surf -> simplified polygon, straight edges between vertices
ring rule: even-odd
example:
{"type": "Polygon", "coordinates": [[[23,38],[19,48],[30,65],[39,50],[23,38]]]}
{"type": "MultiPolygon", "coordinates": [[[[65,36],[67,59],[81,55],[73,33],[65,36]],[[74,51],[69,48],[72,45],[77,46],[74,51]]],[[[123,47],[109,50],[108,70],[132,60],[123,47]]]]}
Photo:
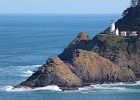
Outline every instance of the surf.
{"type": "Polygon", "coordinates": [[[133,84],[128,84],[124,83],[120,82],[122,83],[108,84],[97,84],[84,87],[78,89],[80,90],[77,90],[82,92],[82,93],[97,92],[105,92],[103,93],[108,92],[108,93],[115,92],[113,93],[120,92],[140,92],[140,81],[137,81],[137,82],[133,84]]]}
{"type": "Polygon", "coordinates": [[[48,91],[63,91],[56,85],[47,85],[49,86],[35,88],[34,89],[27,87],[15,88],[12,86],[7,86],[3,87],[3,90],[9,92],[19,92],[32,91],[37,91],[41,90],[48,91]]]}

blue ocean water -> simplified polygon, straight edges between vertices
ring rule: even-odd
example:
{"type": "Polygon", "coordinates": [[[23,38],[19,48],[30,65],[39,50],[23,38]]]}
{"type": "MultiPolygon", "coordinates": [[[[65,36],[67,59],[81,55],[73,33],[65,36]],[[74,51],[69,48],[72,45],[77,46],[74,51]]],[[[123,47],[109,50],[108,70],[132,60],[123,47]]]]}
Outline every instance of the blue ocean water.
{"type": "Polygon", "coordinates": [[[139,100],[140,96],[140,81],[135,84],[121,84],[123,83],[115,84],[91,85],[91,87],[80,88],[78,91],[68,91],[62,92],[58,87],[53,85],[41,88],[33,89],[35,90],[27,89],[17,89],[11,91],[12,87],[25,80],[36,70],[43,64],[45,63],[48,58],[52,56],[56,56],[61,53],[68,44],[82,31],[86,31],[89,35],[91,39],[97,34],[107,28],[110,24],[110,19],[114,18],[117,21],[122,15],[16,15],[0,15],[0,100],[72,100],[70,99],[77,100],[139,100]]]}

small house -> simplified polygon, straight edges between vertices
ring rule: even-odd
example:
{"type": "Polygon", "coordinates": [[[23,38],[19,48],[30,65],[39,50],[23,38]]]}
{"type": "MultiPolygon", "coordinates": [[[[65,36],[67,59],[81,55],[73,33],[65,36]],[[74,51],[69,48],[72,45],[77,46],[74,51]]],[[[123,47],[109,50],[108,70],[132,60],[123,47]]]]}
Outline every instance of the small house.
{"type": "Polygon", "coordinates": [[[118,27],[115,32],[116,35],[119,35],[119,32],[118,27]]]}
{"type": "Polygon", "coordinates": [[[121,36],[126,36],[126,34],[127,32],[125,31],[121,31],[121,36]]]}
{"type": "Polygon", "coordinates": [[[129,35],[132,36],[137,36],[137,31],[131,31],[133,32],[129,35]]]}

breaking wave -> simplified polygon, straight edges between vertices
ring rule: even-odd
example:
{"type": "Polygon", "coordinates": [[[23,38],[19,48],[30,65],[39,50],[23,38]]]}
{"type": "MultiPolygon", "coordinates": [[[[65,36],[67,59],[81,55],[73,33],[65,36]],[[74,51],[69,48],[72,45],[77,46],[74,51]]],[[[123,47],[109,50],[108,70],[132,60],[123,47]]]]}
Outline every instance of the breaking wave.
{"type": "Polygon", "coordinates": [[[97,92],[140,92],[140,81],[139,81],[134,84],[127,84],[123,83],[109,84],[99,84],[87,86],[88,87],[79,88],[79,91],[82,91],[82,93],[97,92]]]}
{"type": "Polygon", "coordinates": [[[34,71],[38,70],[36,69],[42,65],[29,65],[27,66],[16,66],[18,67],[21,74],[21,76],[26,77],[27,77],[31,76],[34,72],[34,71]]]}
{"type": "Polygon", "coordinates": [[[11,91],[15,92],[22,91],[30,91],[32,89],[30,88],[15,88],[12,86],[7,86],[3,88],[5,91],[11,91]]]}
{"type": "Polygon", "coordinates": [[[34,72],[30,70],[26,70],[28,71],[23,71],[23,74],[21,76],[27,77],[31,76],[34,72]]]}
{"type": "Polygon", "coordinates": [[[16,66],[20,69],[32,69],[37,68],[43,66],[41,65],[28,65],[26,66],[16,66]]]}
{"type": "Polygon", "coordinates": [[[15,88],[12,86],[7,86],[2,89],[8,92],[13,92],[26,91],[32,91],[43,90],[56,91],[62,91],[58,86],[54,85],[48,85],[50,86],[36,88],[35,89],[20,87],[22,88],[15,88]]]}
{"type": "Polygon", "coordinates": [[[23,77],[27,77],[31,76],[34,72],[38,70],[39,67],[41,67],[41,65],[29,65],[25,66],[9,66],[12,71],[13,72],[18,75],[21,75],[23,77]]]}
{"type": "MultiPolygon", "coordinates": [[[[136,82],[138,83],[132,84],[125,84],[121,83],[113,84],[100,84],[92,85],[80,88],[79,89],[77,92],[80,91],[78,92],[84,93],[88,93],[95,92],[99,93],[97,92],[102,93],[100,92],[104,93],[109,92],[109,93],[118,92],[140,92],[140,81],[136,82]]],[[[48,85],[50,86],[35,88],[36,89],[27,88],[21,87],[23,88],[13,88],[13,86],[7,86],[2,89],[8,92],[12,92],[25,91],[36,91],[40,90],[55,91],[63,91],[56,85],[48,85]]],[[[76,91],[72,91],[70,92],[74,92],[76,91]]]]}

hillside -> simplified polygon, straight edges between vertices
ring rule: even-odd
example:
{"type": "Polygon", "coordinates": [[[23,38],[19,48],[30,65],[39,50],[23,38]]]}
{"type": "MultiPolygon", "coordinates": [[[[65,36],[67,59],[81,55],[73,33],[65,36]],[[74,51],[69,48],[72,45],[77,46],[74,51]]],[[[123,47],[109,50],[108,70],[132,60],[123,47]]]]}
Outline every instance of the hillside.
{"type": "Polygon", "coordinates": [[[91,51],[93,51],[97,53],[101,56],[108,59],[114,63],[116,65],[121,67],[122,66],[126,67],[131,68],[136,75],[138,79],[140,76],[140,64],[139,60],[140,61],[139,45],[140,41],[139,43],[139,38],[140,38],[138,34],[138,37],[134,37],[126,36],[128,37],[120,36],[113,36],[100,34],[96,36],[95,36],[89,44],[84,47],[84,49],[91,51]]]}
{"type": "Polygon", "coordinates": [[[68,60],[69,57],[70,59],[70,55],[67,53],[75,49],[82,49],[95,52],[99,54],[101,56],[108,59],[114,63],[116,65],[121,67],[122,66],[127,67],[133,70],[133,71],[137,77],[138,78],[140,78],[140,40],[140,16],[138,12],[140,10],[138,6],[134,7],[130,7],[129,9],[126,10],[128,11],[124,17],[120,19],[115,23],[117,28],[119,28],[120,31],[126,31],[129,33],[134,30],[138,32],[138,36],[134,37],[126,36],[118,36],[110,35],[110,28],[108,28],[95,36],[91,41],[88,37],[86,40],[84,38],[82,41],[78,42],[75,40],[73,40],[71,44],[66,48],[65,49],[63,53],[58,56],[63,60],[68,60]],[[82,43],[82,47],[81,45],[82,43]]]}

